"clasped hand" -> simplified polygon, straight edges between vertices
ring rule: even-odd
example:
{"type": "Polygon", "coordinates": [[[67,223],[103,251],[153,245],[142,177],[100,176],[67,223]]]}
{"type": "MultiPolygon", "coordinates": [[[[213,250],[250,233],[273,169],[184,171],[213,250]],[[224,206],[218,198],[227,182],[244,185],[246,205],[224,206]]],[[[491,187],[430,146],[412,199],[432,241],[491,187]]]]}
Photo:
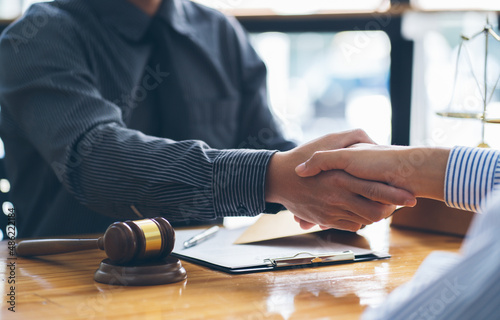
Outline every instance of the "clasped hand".
{"type": "Polygon", "coordinates": [[[364,225],[368,225],[392,215],[397,205],[412,206],[416,204],[416,197],[407,190],[390,185],[384,181],[375,179],[366,179],[357,177],[340,168],[327,166],[327,158],[322,163],[323,167],[311,161],[323,151],[342,149],[360,143],[373,145],[374,143],[361,129],[334,134],[330,134],[286,152],[278,152],[270,159],[266,179],[266,202],[280,203],[293,213],[297,222],[305,229],[309,228],[317,224],[324,229],[332,228],[352,231],[356,231],[364,225]],[[310,158],[308,167],[303,163],[310,158]]]}

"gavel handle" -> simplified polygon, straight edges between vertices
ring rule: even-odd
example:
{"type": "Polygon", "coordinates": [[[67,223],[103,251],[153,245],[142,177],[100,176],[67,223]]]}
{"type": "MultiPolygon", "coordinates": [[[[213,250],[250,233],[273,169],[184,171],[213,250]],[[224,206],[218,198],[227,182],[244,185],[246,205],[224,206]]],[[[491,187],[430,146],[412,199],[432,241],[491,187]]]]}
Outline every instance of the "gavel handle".
{"type": "Polygon", "coordinates": [[[92,249],[98,249],[98,239],[42,239],[40,240],[21,240],[16,246],[17,255],[25,257],[32,256],[47,255],[71,252],[92,249]]]}

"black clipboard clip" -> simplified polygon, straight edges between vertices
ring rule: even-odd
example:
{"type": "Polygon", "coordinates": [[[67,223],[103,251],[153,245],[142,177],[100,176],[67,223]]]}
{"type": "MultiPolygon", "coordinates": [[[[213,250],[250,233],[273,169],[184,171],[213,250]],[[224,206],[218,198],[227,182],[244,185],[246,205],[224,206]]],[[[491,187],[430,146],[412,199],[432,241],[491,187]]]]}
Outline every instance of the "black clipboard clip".
{"type": "Polygon", "coordinates": [[[350,250],[347,251],[330,253],[317,255],[306,252],[302,252],[298,253],[291,257],[273,258],[264,259],[264,263],[265,261],[274,267],[282,267],[304,265],[310,264],[325,263],[339,261],[354,261],[355,257],[354,252],[350,250]]]}

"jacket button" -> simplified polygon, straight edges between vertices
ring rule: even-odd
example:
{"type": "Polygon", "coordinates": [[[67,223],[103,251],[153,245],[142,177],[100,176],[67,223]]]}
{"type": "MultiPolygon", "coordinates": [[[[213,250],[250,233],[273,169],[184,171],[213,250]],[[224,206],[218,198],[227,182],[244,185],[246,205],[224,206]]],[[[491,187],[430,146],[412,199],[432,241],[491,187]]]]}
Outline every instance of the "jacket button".
{"type": "Polygon", "coordinates": [[[237,207],[238,213],[239,215],[243,215],[248,214],[248,209],[241,204],[240,204],[238,208],[237,207]]]}

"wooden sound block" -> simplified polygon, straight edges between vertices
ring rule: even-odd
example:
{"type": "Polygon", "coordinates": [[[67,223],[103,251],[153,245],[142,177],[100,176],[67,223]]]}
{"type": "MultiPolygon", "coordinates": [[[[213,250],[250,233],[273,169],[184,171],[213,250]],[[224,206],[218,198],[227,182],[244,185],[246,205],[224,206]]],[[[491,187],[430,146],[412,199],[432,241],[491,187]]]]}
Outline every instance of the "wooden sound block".
{"type": "Polygon", "coordinates": [[[172,283],[184,280],[188,276],[180,261],[176,258],[169,256],[164,259],[142,262],[126,265],[122,265],[114,263],[109,259],[104,259],[100,264],[94,275],[94,280],[101,283],[114,285],[133,286],[141,286],[158,285],[172,283]]]}

